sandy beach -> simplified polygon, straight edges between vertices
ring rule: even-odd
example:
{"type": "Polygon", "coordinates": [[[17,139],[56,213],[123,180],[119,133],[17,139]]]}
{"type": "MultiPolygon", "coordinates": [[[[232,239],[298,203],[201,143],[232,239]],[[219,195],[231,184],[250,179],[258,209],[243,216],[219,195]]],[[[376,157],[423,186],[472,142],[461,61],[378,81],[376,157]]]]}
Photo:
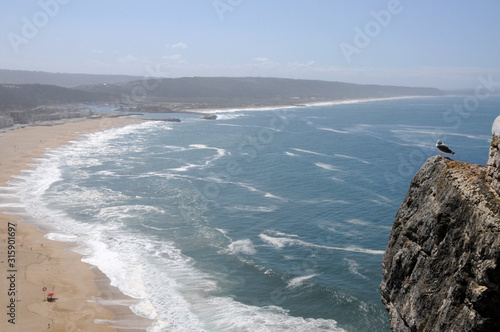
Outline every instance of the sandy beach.
{"type": "Polygon", "coordinates": [[[345,99],[341,99],[318,101],[309,101],[302,103],[275,104],[250,106],[246,105],[239,107],[218,107],[214,106],[209,108],[190,108],[179,110],[179,113],[207,114],[218,113],[229,113],[237,111],[246,110],[258,111],[275,110],[303,107],[326,106],[345,104],[349,104],[378,101],[394,100],[424,97],[426,96],[398,96],[396,97],[365,98],[345,99]]]}
{"type": "MultiPolygon", "coordinates": [[[[95,301],[100,298],[127,301],[133,301],[109,285],[109,281],[99,270],[81,261],[81,255],[65,250],[66,244],[48,240],[35,226],[24,223],[19,217],[0,213],[0,268],[2,272],[0,302],[2,309],[0,324],[0,331],[120,331],[120,327],[137,327],[126,331],[143,331],[151,322],[134,315],[127,306],[101,307],[95,301]],[[47,301],[48,292],[55,292],[56,301],[47,301]]],[[[5,187],[11,176],[20,174],[22,170],[30,168],[34,158],[39,158],[50,148],[55,148],[76,139],[83,134],[138,122],[141,120],[112,118],[73,121],[49,126],[32,126],[0,133],[0,187],[5,187]]],[[[0,197],[0,212],[1,204],[5,204],[0,197]]]]}

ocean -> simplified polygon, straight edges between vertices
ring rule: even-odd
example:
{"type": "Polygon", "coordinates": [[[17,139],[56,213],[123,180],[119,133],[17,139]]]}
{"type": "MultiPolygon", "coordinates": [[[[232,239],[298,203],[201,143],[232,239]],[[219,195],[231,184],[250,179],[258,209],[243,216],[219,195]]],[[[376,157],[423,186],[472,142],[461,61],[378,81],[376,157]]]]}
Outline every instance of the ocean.
{"type": "MultiPolygon", "coordinates": [[[[100,268],[123,293],[140,300],[132,309],[138,314],[155,320],[150,331],[389,331],[389,317],[380,300],[381,262],[396,212],[405,196],[413,176],[427,158],[437,154],[435,143],[439,138],[457,153],[452,159],[486,165],[493,121],[498,114],[499,97],[482,98],[473,104],[463,96],[446,96],[348,102],[296,107],[215,111],[218,120],[203,120],[199,115],[179,114],[180,123],[153,121],[86,135],[79,140],[47,152],[34,168],[15,178],[3,195],[16,195],[28,211],[48,233],[47,238],[71,243],[74,250],[84,255],[83,260],[100,268]]],[[[170,118],[171,114],[149,114],[150,119],[170,118]]]]}

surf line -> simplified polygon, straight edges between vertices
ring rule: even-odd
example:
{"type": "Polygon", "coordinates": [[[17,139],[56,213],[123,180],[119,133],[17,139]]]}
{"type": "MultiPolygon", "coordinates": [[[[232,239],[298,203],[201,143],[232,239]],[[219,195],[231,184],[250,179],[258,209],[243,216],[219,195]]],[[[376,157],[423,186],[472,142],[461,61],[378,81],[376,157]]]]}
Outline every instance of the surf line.
{"type": "Polygon", "coordinates": [[[329,250],[346,251],[360,253],[370,254],[375,255],[384,255],[384,250],[367,249],[355,247],[335,247],[324,245],[316,244],[297,239],[293,239],[284,237],[272,237],[263,233],[258,236],[264,241],[268,243],[277,248],[282,248],[287,245],[300,245],[305,247],[309,247],[318,248],[329,250]]]}

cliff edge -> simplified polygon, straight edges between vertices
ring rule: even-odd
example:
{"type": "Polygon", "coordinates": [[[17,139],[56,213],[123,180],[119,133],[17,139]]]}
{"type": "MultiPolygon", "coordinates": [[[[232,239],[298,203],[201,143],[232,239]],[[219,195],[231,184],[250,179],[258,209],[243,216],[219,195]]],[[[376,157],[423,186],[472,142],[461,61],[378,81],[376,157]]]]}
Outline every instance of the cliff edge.
{"type": "Polygon", "coordinates": [[[455,161],[439,156],[430,157],[413,178],[408,192],[396,215],[389,241],[383,259],[383,280],[380,287],[383,302],[389,312],[392,331],[500,331],[500,147],[500,116],[494,123],[488,166],[476,165],[455,161]]]}

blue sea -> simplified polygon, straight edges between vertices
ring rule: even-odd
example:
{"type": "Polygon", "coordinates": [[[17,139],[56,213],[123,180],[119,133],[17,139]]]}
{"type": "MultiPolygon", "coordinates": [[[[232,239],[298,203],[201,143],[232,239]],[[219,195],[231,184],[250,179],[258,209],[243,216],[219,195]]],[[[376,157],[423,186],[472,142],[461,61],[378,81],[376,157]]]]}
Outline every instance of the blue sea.
{"type": "MultiPolygon", "coordinates": [[[[412,178],[427,158],[437,154],[435,143],[439,138],[457,153],[452,159],[486,165],[493,121],[499,113],[500,97],[483,98],[472,104],[463,96],[446,96],[378,100],[282,108],[217,110],[218,120],[203,120],[199,115],[179,114],[180,123],[153,121],[86,135],[68,145],[48,151],[35,167],[11,181],[11,190],[4,189],[3,196],[19,196],[24,207],[48,233],[47,238],[71,243],[74,250],[84,255],[83,260],[100,268],[123,293],[140,300],[131,307],[137,314],[153,319],[152,331],[389,331],[389,316],[380,301],[381,263],[396,212],[405,196],[412,178]]],[[[151,119],[168,118],[172,115],[155,114],[144,117],[151,119]]]]}

